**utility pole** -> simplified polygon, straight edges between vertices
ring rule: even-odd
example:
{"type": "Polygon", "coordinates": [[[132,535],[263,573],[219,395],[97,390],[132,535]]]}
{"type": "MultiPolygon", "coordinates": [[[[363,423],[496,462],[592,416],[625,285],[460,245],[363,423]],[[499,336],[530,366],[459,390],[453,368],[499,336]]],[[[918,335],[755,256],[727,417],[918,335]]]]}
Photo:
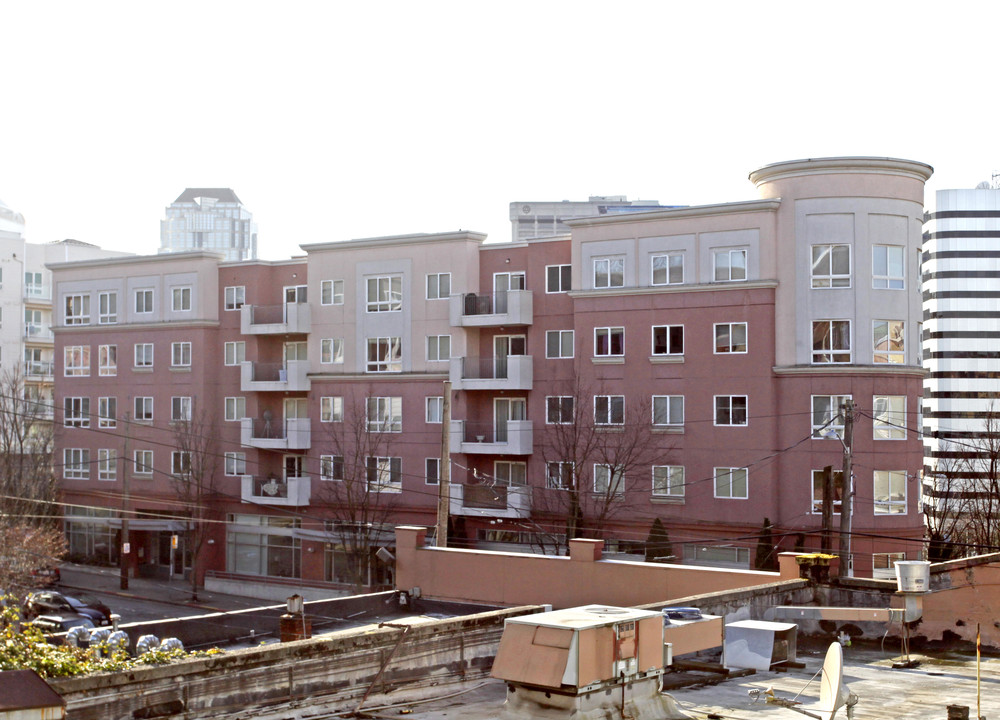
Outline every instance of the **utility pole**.
{"type": "Polygon", "coordinates": [[[844,419],[843,456],[843,465],[841,481],[841,507],[839,553],[841,563],[840,570],[840,577],[853,577],[853,572],[851,568],[851,532],[852,510],[852,457],[854,406],[852,399],[847,399],[841,407],[844,419]]]}
{"type": "Polygon", "coordinates": [[[828,555],[832,546],[832,515],[834,496],[834,490],[833,469],[831,465],[824,466],[823,473],[822,502],[822,526],[823,530],[821,538],[821,552],[828,555]]]}
{"type": "Polygon", "coordinates": [[[120,558],[120,567],[121,571],[120,584],[120,589],[125,590],[129,589],[128,568],[128,555],[130,551],[129,540],[129,522],[128,518],[130,498],[130,494],[128,458],[128,450],[130,430],[130,415],[127,411],[124,415],[125,432],[122,463],[121,461],[123,487],[122,494],[122,519],[120,558]]]}
{"type": "Polygon", "coordinates": [[[439,461],[438,498],[436,539],[436,547],[447,547],[447,537],[450,496],[450,457],[451,381],[444,381],[444,390],[442,406],[442,428],[441,453],[439,461]]]}

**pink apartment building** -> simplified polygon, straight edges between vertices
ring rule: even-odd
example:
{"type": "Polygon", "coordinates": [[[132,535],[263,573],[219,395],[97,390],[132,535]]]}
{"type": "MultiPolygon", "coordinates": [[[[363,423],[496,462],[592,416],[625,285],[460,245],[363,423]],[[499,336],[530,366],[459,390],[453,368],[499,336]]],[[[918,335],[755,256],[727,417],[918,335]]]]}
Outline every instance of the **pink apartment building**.
{"type": "Polygon", "coordinates": [[[841,401],[854,402],[852,565],[857,575],[887,574],[894,559],[921,557],[923,530],[918,493],[922,451],[918,420],[921,396],[919,263],[924,183],[933,170],[922,163],[881,158],[835,158],[771,164],[751,174],[759,200],[573,220],[571,235],[486,245],[482,234],[459,232],[302,245],[303,256],[284,261],[227,263],[207,252],[52,265],[59,310],[56,334],[57,463],[61,469],[71,553],[116,560],[122,508],[130,512],[131,565],[140,573],[182,571],[198,552],[198,571],[235,579],[295,578],[304,583],[382,583],[385,570],[366,553],[391,541],[394,524],[434,526],[443,440],[450,465],[451,543],[489,549],[563,551],[568,536],[604,537],[612,551],[641,554],[655,518],[660,518],[677,561],[749,567],[765,517],[780,550],[819,547],[821,470],[843,460],[841,401]],[[451,382],[450,424],[444,424],[444,381],[451,382]]]}

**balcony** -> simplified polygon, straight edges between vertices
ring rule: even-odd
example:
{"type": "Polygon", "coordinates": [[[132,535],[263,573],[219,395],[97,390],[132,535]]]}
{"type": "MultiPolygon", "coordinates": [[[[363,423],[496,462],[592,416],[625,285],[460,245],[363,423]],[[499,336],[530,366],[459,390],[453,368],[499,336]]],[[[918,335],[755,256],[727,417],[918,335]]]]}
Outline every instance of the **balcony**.
{"type": "Polygon", "coordinates": [[[507,421],[498,425],[483,423],[469,423],[463,420],[452,420],[450,428],[450,451],[454,453],[516,455],[527,455],[533,453],[533,423],[527,420],[507,421]]]}
{"type": "Polygon", "coordinates": [[[241,502],[262,505],[302,507],[309,505],[311,493],[311,476],[290,477],[284,480],[277,478],[263,478],[244,474],[241,478],[241,502]]]}
{"type": "Polygon", "coordinates": [[[310,391],[311,382],[307,375],[309,367],[308,361],[299,360],[282,363],[245,362],[241,363],[241,392],[260,391],[310,391]]]}
{"type": "Polygon", "coordinates": [[[531,511],[532,488],[528,486],[493,486],[477,484],[454,484],[449,486],[450,496],[450,514],[478,517],[503,518],[523,518],[529,516],[531,511]]]}
{"type": "Polygon", "coordinates": [[[49,286],[33,284],[26,284],[23,288],[23,296],[26,302],[30,303],[33,302],[47,303],[51,301],[51,289],[49,286]]]}
{"type": "Polygon", "coordinates": [[[51,377],[54,373],[54,363],[43,361],[25,361],[23,370],[25,377],[33,379],[43,377],[51,377]]]}
{"type": "Polygon", "coordinates": [[[531,325],[533,321],[533,304],[531,291],[523,290],[512,290],[483,294],[469,293],[451,296],[450,301],[450,324],[454,327],[479,327],[524,326],[531,325]]]}
{"type": "Polygon", "coordinates": [[[266,419],[242,418],[241,423],[241,444],[246,447],[275,450],[304,450],[311,448],[311,427],[309,418],[266,419]]]}
{"type": "Polygon", "coordinates": [[[24,338],[26,343],[40,343],[51,344],[54,340],[54,334],[51,326],[46,326],[33,324],[29,324],[24,326],[24,338]]]}
{"type": "Polygon", "coordinates": [[[531,390],[533,381],[533,365],[531,356],[518,355],[502,357],[460,357],[450,359],[449,377],[454,390],[531,390]]]}
{"type": "Polygon", "coordinates": [[[241,310],[241,332],[245,334],[266,335],[289,334],[302,334],[309,333],[311,329],[311,319],[310,306],[306,303],[286,303],[278,305],[242,305],[241,310]]]}

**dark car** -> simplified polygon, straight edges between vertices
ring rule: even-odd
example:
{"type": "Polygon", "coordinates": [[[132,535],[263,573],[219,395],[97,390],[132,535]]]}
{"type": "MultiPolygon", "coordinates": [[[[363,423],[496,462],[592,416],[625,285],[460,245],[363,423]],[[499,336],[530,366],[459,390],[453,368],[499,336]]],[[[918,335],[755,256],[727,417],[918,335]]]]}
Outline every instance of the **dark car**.
{"type": "Polygon", "coordinates": [[[75,614],[89,618],[95,626],[106,626],[111,624],[111,610],[98,600],[84,596],[72,596],[49,590],[32,592],[26,599],[24,607],[24,615],[27,620],[43,615],[56,615],[75,614]]]}
{"type": "Polygon", "coordinates": [[[29,623],[38,628],[46,635],[53,635],[68,632],[72,627],[82,626],[89,630],[94,629],[95,625],[91,618],[80,614],[69,612],[64,613],[40,615],[29,623]]]}

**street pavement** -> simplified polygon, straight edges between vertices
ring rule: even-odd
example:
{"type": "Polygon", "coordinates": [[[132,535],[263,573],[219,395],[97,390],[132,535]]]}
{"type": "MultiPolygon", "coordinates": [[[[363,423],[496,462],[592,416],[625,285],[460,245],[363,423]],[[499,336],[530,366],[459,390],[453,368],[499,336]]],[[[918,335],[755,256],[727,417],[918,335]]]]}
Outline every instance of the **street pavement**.
{"type": "Polygon", "coordinates": [[[121,576],[116,568],[68,564],[60,565],[61,581],[53,588],[69,595],[76,593],[96,596],[122,617],[124,623],[180,617],[274,605],[275,603],[258,599],[224,594],[198,589],[197,601],[193,600],[190,584],[179,579],[128,578],[128,589],[121,589],[121,576]]]}

